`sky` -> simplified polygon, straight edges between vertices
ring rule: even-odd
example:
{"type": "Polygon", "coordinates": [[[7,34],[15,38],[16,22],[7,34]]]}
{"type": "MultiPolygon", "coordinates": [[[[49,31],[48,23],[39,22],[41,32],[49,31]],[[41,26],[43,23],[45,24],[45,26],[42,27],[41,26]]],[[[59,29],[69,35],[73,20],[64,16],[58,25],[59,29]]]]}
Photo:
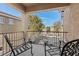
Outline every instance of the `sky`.
{"type": "Polygon", "coordinates": [[[13,15],[18,17],[21,16],[21,12],[20,12],[6,4],[2,3],[0,3],[0,11],[13,15]]]}
{"type": "Polygon", "coordinates": [[[45,26],[51,26],[57,21],[61,20],[61,13],[57,10],[52,10],[50,11],[44,11],[38,12],[31,14],[39,17],[40,17],[42,21],[45,26]]]}
{"type": "MultiPolygon", "coordinates": [[[[50,11],[44,11],[36,12],[31,15],[34,15],[40,17],[42,21],[45,26],[51,26],[57,21],[61,19],[61,13],[57,10],[52,10],[50,11]]],[[[21,12],[20,12],[6,4],[2,3],[0,3],[0,11],[13,15],[18,17],[21,16],[21,12]]]]}

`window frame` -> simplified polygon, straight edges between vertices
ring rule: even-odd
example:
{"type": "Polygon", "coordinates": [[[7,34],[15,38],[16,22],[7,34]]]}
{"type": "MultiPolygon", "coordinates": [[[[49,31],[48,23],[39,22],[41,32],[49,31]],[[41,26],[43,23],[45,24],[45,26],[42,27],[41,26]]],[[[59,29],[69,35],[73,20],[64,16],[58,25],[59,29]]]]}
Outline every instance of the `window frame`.
{"type": "Polygon", "coordinates": [[[2,16],[0,16],[0,24],[4,24],[4,17],[2,16]]]}

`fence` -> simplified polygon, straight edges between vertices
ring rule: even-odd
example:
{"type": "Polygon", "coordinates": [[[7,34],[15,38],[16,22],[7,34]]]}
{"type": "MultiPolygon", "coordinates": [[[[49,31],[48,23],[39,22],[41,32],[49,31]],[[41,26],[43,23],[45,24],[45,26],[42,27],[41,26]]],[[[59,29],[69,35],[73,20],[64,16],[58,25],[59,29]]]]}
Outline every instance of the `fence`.
{"type": "Polygon", "coordinates": [[[24,36],[23,38],[24,34],[24,32],[10,32],[6,33],[0,33],[0,55],[3,55],[11,51],[10,50],[10,49],[3,35],[3,34],[7,34],[8,37],[13,46],[13,48],[15,48],[19,45],[21,45],[24,41],[23,40],[24,36]]]}
{"type": "MultiPolygon", "coordinates": [[[[9,38],[11,43],[12,43],[13,47],[14,48],[15,48],[23,43],[24,43],[24,39],[22,38],[26,37],[26,39],[31,40],[33,43],[38,44],[44,44],[45,41],[48,41],[48,44],[53,44],[55,46],[59,46],[59,41],[62,40],[60,41],[64,42],[64,40],[68,38],[65,37],[67,32],[58,32],[50,31],[52,32],[40,31],[42,32],[34,31],[28,31],[24,33],[25,32],[21,31],[19,32],[12,32],[4,33],[0,33],[0,55],[2,55],[6,54],[11,51],[11,50],[6,42],[5,38],[4,38],[3,34],[7,34],[8,38],[9,38]]],[[[64,44],[62,43],[61,43],[62,46],[64,44]]]]}
{"type": "Polygon", "coordinates": [[[27,31],[27,38],[36,43],[40,43],[40,41],[44,41],[42,42],[47,41],[49,41],[47,42],[55,45],[57,45],[57,41],[62,40],[60,41],[65,41],[67,39],[66,35],[67,37],[67,32],[58,32],[52,31],[48,32],[44,31],[39,32],[37,31],[27,31]]]}

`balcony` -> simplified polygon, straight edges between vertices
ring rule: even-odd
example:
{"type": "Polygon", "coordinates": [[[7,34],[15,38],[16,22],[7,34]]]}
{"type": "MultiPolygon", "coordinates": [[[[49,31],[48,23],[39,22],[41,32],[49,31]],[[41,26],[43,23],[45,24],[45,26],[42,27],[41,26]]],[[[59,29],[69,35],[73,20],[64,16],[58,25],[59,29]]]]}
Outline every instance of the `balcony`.
{"type": "Polygon", "coordinates": [[[79,12],[78,14],[79,8],[79,4],[68,4],[70,3],[63,4],[59,3],[53,4],[54,3],[50,4],[49,3],[43,4],[34,4],[20,3],[21,4],[16,3],[12,4],[14,3],[10,4],[8,4],[18,11],[22,13],[21,14],[19,17],[14,16],[10,14],[8,14],[4,12],[0,12],[0,56],[61,56],[65,55],[69,56],[70,54],[70,56],[77,55],[75,56],[79,55],[79,46],[78,48],[79,42],[79,27],[78,29],[79,23],[79,12]],[[29,26],[29,22],[28,15],[35,12],[39,12],[42,11],[42,10],[47,12],[48,10],[52,10],[54,9],[59,10],[62,15],[61,16],[62,19],[60,20],[63,20],[63,31],[28,31],[29,26]],[[74,11],[75,10],[77,11],[74,11]]]}

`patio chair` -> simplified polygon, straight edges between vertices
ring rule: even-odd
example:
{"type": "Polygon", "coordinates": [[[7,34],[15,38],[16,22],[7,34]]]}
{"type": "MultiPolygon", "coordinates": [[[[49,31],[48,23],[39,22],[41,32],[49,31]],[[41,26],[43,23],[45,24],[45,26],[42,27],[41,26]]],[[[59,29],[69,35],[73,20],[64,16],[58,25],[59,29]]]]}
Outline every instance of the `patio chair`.
{"type": "Polygon", "coordinates": [[[77,40],[73,40],[65,44],[61,52],[61,56],[79,56],[79,39],[75,39],[77,40]]]}
{"type": "Polygon", "coordinates": [[[54,56],[62,54],[61,53],[61,42],[59,42],[59,46],[58,47],[51,44],[49,44],[46,42],[44,43],[45,47],[45,56],[46,56],[48,52],[50,56],[54,56]]]}
{"type": "MultiPolygon", "coordinates": [[[[48,52],[50,56],[60,55],[60,47],[61,46],[57,47],[51,44],[49,44],[46,42],[44,43],[45,47],[45,56],[46,56],[48,52]]],[[[59,43],[59,45],[60,45],[60,44],[59,43]]]]}
{"type": "MultiPolygon", "coordinates": [[[[12,55],[16,56],[30,49],[32,49],[31,46],[32,48],[31,41],[26,42],[24,37],[24,41],[23,44],[20,45],[15,48],[13,48],[13,45],[10,41],[7,35],[8,34],[3,34],[4,37],[7,43],[11,50],[10,57],[12,55]]],[[[32,55],[32,52],[31,53],[32,55]]]]}

